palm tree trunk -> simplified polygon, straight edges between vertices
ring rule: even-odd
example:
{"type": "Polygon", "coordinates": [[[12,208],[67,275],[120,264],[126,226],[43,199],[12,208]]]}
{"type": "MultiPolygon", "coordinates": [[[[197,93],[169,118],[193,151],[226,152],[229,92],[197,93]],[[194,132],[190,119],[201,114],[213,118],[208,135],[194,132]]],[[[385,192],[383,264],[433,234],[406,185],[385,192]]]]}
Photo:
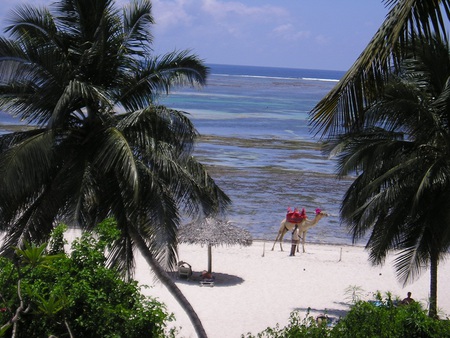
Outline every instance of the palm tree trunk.
{"type": "Polygon", "coordinates": [[[432,252],[430,259],[430,296],[429,303],[430,301],[429,308],[429,317],[436,318],[438,317],[437,312],[437,278],[438,272],[437,274],[439,260],[439,256],[436,252],[432,252]]]}
{"type": "Polygon", "coordinates": [[[164,285],[178,302],[190,319],[193,326],[197,334],[198,338],[207,338],[206,332],[198,316],[192,306],[181,291],[176,285],[168,274],[154,258],[151,252],[143,239],[136,231],[130,227],[128,230],[130,236],[143,256],[158,278],[164,285]]]}

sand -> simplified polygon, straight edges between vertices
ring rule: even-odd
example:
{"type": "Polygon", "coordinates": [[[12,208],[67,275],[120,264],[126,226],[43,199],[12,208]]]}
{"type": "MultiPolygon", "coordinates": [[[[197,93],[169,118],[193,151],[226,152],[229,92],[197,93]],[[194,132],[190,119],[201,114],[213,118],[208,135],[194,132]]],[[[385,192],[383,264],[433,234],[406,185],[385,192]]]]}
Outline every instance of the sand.
{"type": "MultiPolygon", "coordinates": [[[[280,251],[278,244],[272,252],[272,242],[254,241],[251,247],[214,247],[212,253],[212,269],[216,279],[214,287],[200,286],[199,277],[201,271],[207,268],[207,248],[195,245],[180,245],[179,250],[179,259],[190,263],[194,272],[191,280],[177,279],[174,272],[173,277],[180,289],[190,302],[200,318],[209,337],[214,338],[233,338],[249,332],[256,334],[268,327],[273,327],[278,323],[284,327],[288,322],[290,313],[296,309],[305,315],[309,308],[312,315],[326,314],[332,318],[338,318],[348,311],[352,296],[348,289],[357,289],[357,295],[366,300],[373,300],[373,294],[379,291],[383,294],[389,292],[403,299],[408,291],[412,291],[412,297],[426,306],[429,292],[429,270],[424,270],[420,278],[413,283],[404,287],[397,279],[392,262],[394,256],[389,256],[384,266],[373,267],[368,261],[368,254],[364,247],[315,244],[306,244],[306,253],[297,253],[295,257],[288,257],[290,244],[284,244],[284,252],[280,251]]],[[[138,258],[136,278],[142,283],[153,286],[143,292],[157,298],[167,305],[168,311],[175,314],[176,320],[170,325],[179,328],[179,337],[197,337],[189,319],[173,297],[168,292],[161,283],[157,282],[144,261],[138,258]]],[[[450,272],[450,263],[441,263],[438,272],[438,306],[441,317],[450,314],[450,293],[445,280],[450,272]]]]}

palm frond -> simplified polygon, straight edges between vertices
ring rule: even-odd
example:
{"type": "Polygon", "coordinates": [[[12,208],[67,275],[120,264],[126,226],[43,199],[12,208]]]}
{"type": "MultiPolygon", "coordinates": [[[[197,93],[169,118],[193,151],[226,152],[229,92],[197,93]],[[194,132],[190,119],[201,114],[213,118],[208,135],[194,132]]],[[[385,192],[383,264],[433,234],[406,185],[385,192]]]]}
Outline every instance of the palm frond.
{"type": "Polygon", "coordinates": [[[0,253],[4,255],[11,255],[14,247],[21,247],[25,241],[40,244],[49,240],[51,233],[54,228],[55,222],[60,215],[60,211],[64,206],[67,196],[67,191],[58,186],[51,181],[47,181],[42,184],[40,189],[34,194],[31,194],[19,201],[7,201],[4,203],[1,214],[3,221],[2,231],[5,231],[5,238],[1,248],[0,253]]]}
{"type": "Polygon", "coordinates": [[[141,62],[135,64],[131,71],[131,75],[127,77],[124,73],[124,90],[118,94],[118,101],[129,111],[138,110],[155,103],[156,99],[161,95],[169,93],[171,89],[177,86],[201,86],[205,84],[209,70],[197,56],[189,55],[187,51],[169,53],[160,57],[156,57],[151,59],[146,59],[141,62]]]}
{"type": "Polygon", "coordinates": [[[117,126],[121,129],[133,145],[138,148],[143,156],[148,157],[157,151],[159,143],[165,143],[170,144],[176,156],[190,156],[192,153],[194,142],[198,135],[197,131],[192,123],[186,115],[186,113],[160,106],[148,106],[150,107],[130,113],[121,115],[117,126]]]}
{"type": "Polygon", "coordinates": [[[110,128],[105,131],[101,138],[97,138],[98,142],[101,142],[101,146],[97,147],[98,151],[95,161],[93,164],[104,171],[105,173],[112,172],[121,177],[120,180],[127,184],[121,187],[126,190],[131,196],[133,200],[135,199],[139,189],[137,169],[133,152],[127,140],[119,130],[115,128],[110,128]]]}
{"type": "Polygon", "coordinates": [[[427,265],[426,262],[429,260],[425,257],[421,257],[421,251],[416,249],[418,247],[410,247],[412,248],[405,249],[401,251],[397,254],[397,257],[394,261],[394,265],[396,269],[397,275],[399,279],[404,285],[414,282],[420,274],[427,265]]]}
{"type": "MultiPolygon", "coordinates": [[[[54,107],[51,118],[48,121],[49,127],[55,128],[60,127],[70,119],[73,111],[83,108],[83,102],[91,101],[100,106],[94,107],[102,111],[104,110],[109,111],[112,106],[109,99],[105,94],[105,92],[90,84],[72,79],[67,85],[61,95],[58,99],[54,107]]],[[[88,115],[93,113],[88,110],[88,115]]]]}
{"type": "Polygon", "coordinates": [[[150,25],[154,24],[154,20],[151,13],[152,11],[152,5],[150,1],[146,0],[139,1],[136,1],[123,8],[123,26],[125,31],[124,48],[132,50],[137,55],[142,55],[149,54],[151,50],[150,46],[153,39],[150,28],[150,25]]]}
{"type": "Polygon", "coordinates": [[[0,180],[3,193],[0,193],[5,198],[10,198],[14,200],[19,200],[28,195],[32,191],[39,191],[43,181],[48,177],[49,173],[52,169],[54,160],[52,151],[53,135],[51,132],[42,131],[38,133],[28,133],[29,137],[16,144],[3,152],[0,158],[0,180]]]}
{"type": "Polygon", "coordinates": [[[16,7],[9,19],[9,25],[6,27],[5,32],[10,33],[12,37],[24,42],[30,39],[31,37],[42,43],[46,43],[54,37],[52,33],[56,32],[56,27],[51,14],[46,7],[39,8],[25,4],[21,6],[16,7]]]}
{"type": "Polygon", "coordinates": [[[403,54],[404,46],[408,45],[410,41],[421,41],[422,37],[429,40],[434,33],[446,37],[446,22],[443,18],[444,13],[450,19],[450,1],[428,1],[406,0],[404,1],[388,1],[387,5],[392,6],[382,25],[355,62],[340,81],[313,109],[310,114],[312,127],[314,131],[333,135],[342,130],[347,130],[356,124],[357,125],[364,121],[364,108],[370,105],[382,91],[392,69],[398,65],[403,54]]]}

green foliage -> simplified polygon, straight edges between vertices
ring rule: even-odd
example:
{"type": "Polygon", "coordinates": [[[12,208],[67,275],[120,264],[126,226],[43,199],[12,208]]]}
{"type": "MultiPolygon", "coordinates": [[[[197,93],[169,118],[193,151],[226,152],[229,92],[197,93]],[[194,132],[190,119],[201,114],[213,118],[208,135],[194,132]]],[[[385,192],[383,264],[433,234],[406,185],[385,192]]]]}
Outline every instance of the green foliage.
{"type": "Polygon", "coordinates": [[[330,331],[327,327],[327,322],[319,322],[313,317],[308,312],[304,318],[301,317],[298,311],[294,311],[290,314],[289,323],[286,327],[280,328],[279,323],[273,328],[268,327],[263,331],[255,336],[248,332],[246,336],[242,335],[242,337],[251,338],[285,338],[304,337],[321,338],[330,337],[330,331]]]}
{"type": "MultiPolygon", "coordinates": [[[[61,254],[52,256],[45,252],[45,246],[28,245],[23,249],[15,251],[20,255],[22,264],[20,270],[16,268],[13,262],[5,258],[0,258],[0,288],[1,292],[0,307],[5,311],[0,313],[0,327],[9,321],[20,304],[21,297],[25,307],[30,307],[30,311],[21,313],[21,318],[17,323],[17,338],[26,337],[47,337],[51,334],[62,337],[70,333],[75,337],[161,337],[174,336],[175,332],[167,329],[166,323],[173,320],[173,315],[168,314],[164,305],[153,299],[142,295],[137,281],[126,282],[121,279],[118,271],[106,268],[104,252],[111,240],[117,236],[117,232],[112,226],[112,222],[108,220],[99,226],[99,232],[95,234],[85,234],[73,242],[70,255],[61,254]]],[[[49,245],[49,251],[61,252],[61,245],[65,243],[60,238],[62,226],[52,237],[53,245],[49,245]]],[[[10,324],[1,335],[10,334],[10,324]]]]}
{"type": "MultiPolygon", "coordinates": [[[[384,3],[391,9],[389,13],[376,34],[341,80],[314,108],[311,112],[311,121],[315,131],[322,131],[324,135],[335,135],[342,131],[351,130],[363,120],[365,112],[363,108],[368,104],[370,105],[383,89],[386,81],[391,78],[388,74],[404,59],[406,46],[413,44],[420,45],[421,41],[431,40],[434,33],[441,35],[447,40],[450,15],[448,8],[450,4],[450,0],[434,1],[413,0],[409,1],[391,1],[385,0],[384,3]]],[[[443,65],[437,63],[436,66],[443,69],[443,65]]]]}
{"type": "Polygon", "coordinates": [[[354,304],[358,301],[361,300],[362,295],[364,291],[360,286],[352,285],[345,289],[346,299],[352,303],[353,304],[354,304]]]}
{"type": "Polygon", "coordinates": [[[436,337],[450,337],[450,326],[448,321],[441,321],[428,317],[426,311],[423,310],[419,302],[415,302],[408,305],[396,306],[394,302],[389,298],[385,301],[367,302],[360,301],[355,304],[349,312],[333,329],[332,337],[384,337],[389,338],[436,337]]]}
{"type": "Polygon", "coordinates": [[[68,243],[66,239],[65,241],[64,234],[67,230],[68,226],[64,224],[60,224],[54,228],[51,234],[51,238],[49,243],[47,247],[47,252],[51,255],[52,255],[65,252],[64,251],[64,245],[68,243]]]}
{"type": "Polygon", "coordinates": [[[407,305],[397,305],[397,300],[393,299],[391,294],[387,293],[385,299],[378,293],[374,301],[365,301],[357,300],[345,317],[339,320],[335,326],[327,326],[327,322],[319,322],[308,313],[302,320],[298,312],[292,312],[287,326],[282,328],[278,324],[273,328],[268,328],[255,336],[248,333],[245,338],[298,338],[302,337],[357,338],[375,337],[384,338],[435,338],[450,337],[450,322],[446,320],[437,320],[429,317],[418,301],[407,305]]]}
{"type": "MultiPolygon", "coordinates": [[[[99,220],[113,214],[124,234],[112,250],[111,263],[121,267],[124,272],[132,276],[135,240],[130,238],[130,230],[137,230],[150,245],[155,256],[164,255],[166,263],[176,265],[176,231],[183,217],[194,217],[224,212],[231,201],[209,175],[206,168],[192,155],[198,132],[186,113],[158,105],[156,99],[178,86],[201,86],[205,84],[209,69],[200,58],[186,50],[155,56],[151,31],[154,22],[150,0],[132,1],[121,10],[115,0],[57,0],[46,6],[34,6],[33,1],[18,6],[11,14],[5,34],[0,40],[0,110],[30,125],[30,129],[0,135],[0,228],[7,235],[0,251],[12,254],[12,248],[20,245],[23,239],[36,243],[47,242],[54,224],[61,219],[70,219],[82,228],[93,228],[99,220]]],[[[62,243],[53,243],[60,248],[62,243]]]]}
{"type": "MultiPolygon", "coordinates": [[[[117,267],[126,276],[133,276],[135,250],[137,245],[160,279],[187,312],[198,332],[202,332],[201,322],[186,299],[160,265],[176,266],[177,229],[184,217],[192,218],[224,212],[232,201],[217,185],[206,169],[193,155],[198,132],[186,113],[158,105],[158,97],[169,94],[172,88],[180,86],[205,86],[209,69],[200,58],[186,50],[154,55],[152,32],[153,18],[151,0],[133,0],[119,9],[114,0],[57,0],[46,6],[38,6],[33,3],[18,5],[8,19],[8,26],[0,40],[0,109],[29,125],[30,129],[0,135],[0,229],[6,235],[0,251],[12,256],[14,247],[20,246],[24,238],[31,243],[47,243],[55,223],[62,219],[70,219],[82,229],[92,229],[99,220],[111,215],[118,221],[122,234],[108,252],[108,264],[117,267]]],[[[77,264],[86,270],[91,263],[103,261],[95,250],[79,253],[76,258],[77,264]]],[[[64,245],[60,238],[48,250],[53,254],[64,245]]]]}
{"type": "Polygon", "coordinates": [[[437,286],[438,262],[448,254],[450,245],[450,210],[447,205],[450,198],[450,163],[448,154],[450,150],[450,127],[448,121],[450,109],[450,92],[447,87],[450,74],[450,46],[445,38],[435,34],[430,39],[422,40],[415,35],[415,44],[403,46],[406,58],[398,64],[398,72],[390,73],[382,93],[372,98],[373,103],[362,109],[363,118],[347,132],[341,134],[326,144],[337,160],[337,173],[339,177],[356,174],[342,201],[340,218],[350,231],[354,241],[366,238],[370,261],[374,264],[383,264],[389,252],[397,252],[394,264],[399,280],[405,284],[414,281],[428,266],[430,271],[429,316],[437,317],[437,286]]]}

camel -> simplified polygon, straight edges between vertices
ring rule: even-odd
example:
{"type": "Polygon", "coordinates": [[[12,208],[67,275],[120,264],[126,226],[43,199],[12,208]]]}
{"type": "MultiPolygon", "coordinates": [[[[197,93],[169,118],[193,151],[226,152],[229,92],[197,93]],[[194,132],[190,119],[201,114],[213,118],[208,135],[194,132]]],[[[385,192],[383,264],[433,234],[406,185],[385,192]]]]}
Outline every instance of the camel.
{"type": "MultiPolygon", "coordinates": [[[[273,252],[276,242],[279,240],[281,251],[283,251],[282,243],[284,235],[289,231],[292,231],[295,225],[296,223],[301,233],[302,245],[303,253],[305,253],[305,240],[307,231],[312,227],[316,226],[319,221],[324,217],[328,217],[328,214],[324,212],[317,208],[315,218],[311,220],[307,219],[304,220],[299,223],[286,222],[286,218],[281,221],[280,228],[276,238],[273,245],[272,250],[273,252]]],[[[297,253],[299,250],[299,246],[297,246],[297,253]]]]}

